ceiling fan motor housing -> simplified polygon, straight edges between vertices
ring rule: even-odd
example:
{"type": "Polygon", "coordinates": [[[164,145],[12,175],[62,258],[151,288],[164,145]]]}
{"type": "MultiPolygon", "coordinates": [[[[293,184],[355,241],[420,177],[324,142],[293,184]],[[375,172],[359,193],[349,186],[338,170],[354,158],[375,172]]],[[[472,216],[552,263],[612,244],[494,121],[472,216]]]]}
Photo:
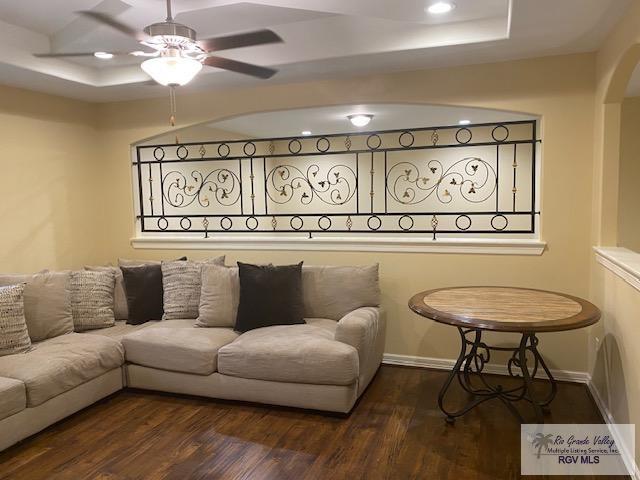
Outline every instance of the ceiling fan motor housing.
{"type": "Polygon", "coordinates": [[[146,26],[144,30],[150,37],[180,37],[185,38],[192,42],[196,42],[196,31],[182,24],[171,22],[161,22],[146,26]]]}

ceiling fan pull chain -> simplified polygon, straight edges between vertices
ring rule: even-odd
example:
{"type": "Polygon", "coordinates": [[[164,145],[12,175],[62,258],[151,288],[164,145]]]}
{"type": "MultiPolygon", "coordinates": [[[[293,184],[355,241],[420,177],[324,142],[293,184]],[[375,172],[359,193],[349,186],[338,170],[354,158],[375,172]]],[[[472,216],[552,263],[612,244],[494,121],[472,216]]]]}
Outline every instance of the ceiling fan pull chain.
{"type": "MultiPolygon", "coordinates": [[[[175,90],[175,86],[169,86],[170,109],[170,123],[169,121],[171,127],[175,127],[176,121],[176,103],[175,90]]],[[[177,134],[175,138],[175,143],[178,144],[179,140],[177,134]]]]}

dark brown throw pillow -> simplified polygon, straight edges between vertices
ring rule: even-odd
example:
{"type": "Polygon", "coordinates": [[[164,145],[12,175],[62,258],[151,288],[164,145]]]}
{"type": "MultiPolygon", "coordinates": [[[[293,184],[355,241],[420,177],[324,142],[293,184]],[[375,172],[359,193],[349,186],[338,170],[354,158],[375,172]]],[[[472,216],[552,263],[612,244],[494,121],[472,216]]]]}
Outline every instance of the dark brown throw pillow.
{"type": "MultiPolygon", "coordinates": [[[[164,312],[163,305],[163,288],[161,264],[146,264],[137,266],[120,266],[123,276],[129,314],[126,323],[136,325],[144,323],[151,320],[161,320],[164,312]]],[[[185,256],[178,260],[186,260],[185,256]]]]}
{"type": "Polygon", "coordinates": [[[235,330],[243,332],[258,328],[275,325],[283,325],[304,324],[303,314],[302,277],[301,273],[302,263],[284,266],[262,265],[254,265],[237,262],[239,270],[240,294],[235,330]]]}

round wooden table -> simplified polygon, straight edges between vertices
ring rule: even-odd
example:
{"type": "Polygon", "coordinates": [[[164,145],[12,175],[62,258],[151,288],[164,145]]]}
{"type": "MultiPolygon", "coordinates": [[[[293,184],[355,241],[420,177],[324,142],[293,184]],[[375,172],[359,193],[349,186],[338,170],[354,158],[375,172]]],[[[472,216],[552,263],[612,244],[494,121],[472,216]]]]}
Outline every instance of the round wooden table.
{"type": "Polygon", "coordinates": [[[457,361],[440,391],[438,399],[439,406],[449,423],[485,401],[495,398],[499,398],[520,421],[525,421],[514,404],[522,400],[533,405],[537,423],[544,423],[543,409],[547,408],[555,396],[557,389],[556,382],[537,348],[539,341],[536,334],[540,332],[553,332],[582,328],[596,323],[601,315],[598,308],[586,300],[565,294],[540,290],[505,287],[480,286],[436,289],[415,294],[409,301],[410,309],[422,316],[441,323],[457,327],[461,340],[461,349],[457,361]],[[493,383],[483,373],[484,367],[489,363],[492,351],[503,351],[511,354],[506,366],[509,376],[517,379],[516,385],[507,387],[493,383]],[[447,392],[456,376],[463,389],[473,396],[469,403],[460,409],[452,411],[445,408],[444,401],[447,392]],[[513,332],[521,334],[521,340],[517,346],[491,346],[482,341],[482,331],[513,332]],[[549,393],[540,399],[533,391],[532,382],[541,368],[549,379],[549,393]]]}

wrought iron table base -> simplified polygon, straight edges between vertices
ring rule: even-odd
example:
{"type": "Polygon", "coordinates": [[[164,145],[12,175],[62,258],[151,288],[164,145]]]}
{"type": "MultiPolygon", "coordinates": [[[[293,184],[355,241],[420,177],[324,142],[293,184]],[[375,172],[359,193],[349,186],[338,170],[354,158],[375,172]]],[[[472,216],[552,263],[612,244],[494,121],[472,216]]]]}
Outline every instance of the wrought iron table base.
{"type": "Polygon", "coordinates": [[[557,390],[556,382],[537,349],[538,339],[534,333],[523,333],[518,347],[501,347],[489,346],[482,341],[482,330],[478,329],[457,327],[461,338],[461,350],[456,363],[439,393],[438,402],[440,408],[446,416],[447,422],[453,423],[455,419],[488,400],[498,398],[516,417],[522,423],[526,422],[514,404],[521,401],[527,402],[532,405],[537,423],[544,423],[543,412],[555,397],[557,390]],[[509,376],[519,380],[518,385],[508,388],[489,382],[483,372],[485,365],[490,361],[491,351],[501,351],[512,352],[507,364],[509,376]],[[457,411],[450,411],[445,408],[444,401],[447,392],[456,377],[462,388],[474,397],[467,405],[457,411]],[[551,390],[542,398],[537,398],[532,389],[533,381],[540,367],[545,372],[549,380],[551,390]]]}

